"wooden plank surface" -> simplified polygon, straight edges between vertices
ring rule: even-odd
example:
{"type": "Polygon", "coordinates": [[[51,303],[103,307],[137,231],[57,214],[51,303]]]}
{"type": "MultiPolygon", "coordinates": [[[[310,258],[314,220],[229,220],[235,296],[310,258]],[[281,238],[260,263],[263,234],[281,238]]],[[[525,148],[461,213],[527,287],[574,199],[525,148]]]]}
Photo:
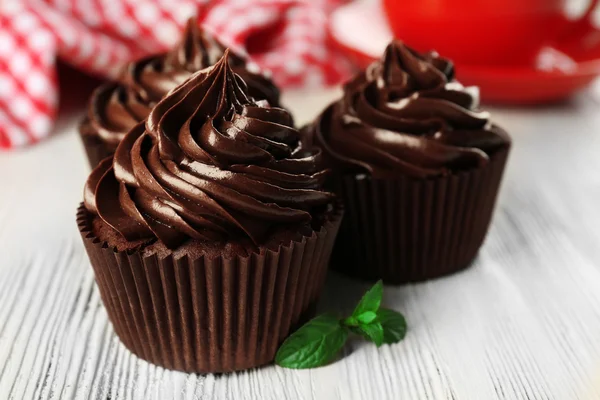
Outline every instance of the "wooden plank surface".
{"type": "MultiPolygon", "coordinates": [[[[53,138],[28,150],[0,154],[0,399],[345,399],[600,399],[600,102],[592,91],[566,103],[544,108],[520,109],[493,109],[495,119],[513,134],[514,148],[491,231],[472,269],[453,276],[425,283],[385,288],[385,304],[405,313],[410,328],[405,342],[379,348],[356,340],[345,347],[343,359],[325,368],[295,372],[271,366],[235,374],[198,376],[163,370],[135,358],[119,343],[108,321],[73,219],[88,169],[74,127],[80,113],[64,115],[53,138]]],[[[367,285],[331,273],[320,308],[339,312],[348,309],[367,285]]],[[[334,93],[291,93],[285,97],[301,123],[311,117],[334,93]]]]}

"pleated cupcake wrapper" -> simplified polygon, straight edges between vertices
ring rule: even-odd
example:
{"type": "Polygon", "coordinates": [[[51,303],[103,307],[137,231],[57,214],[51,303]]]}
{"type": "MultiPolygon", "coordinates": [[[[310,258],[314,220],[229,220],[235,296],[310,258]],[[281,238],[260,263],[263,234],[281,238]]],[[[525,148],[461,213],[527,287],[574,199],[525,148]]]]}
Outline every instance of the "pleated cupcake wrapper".
{"type": "Polygon", "coordinates": [[[143,256],[138,250],[131,253],[114,250],[95,236],[91,228],[91,214],[81,205],[77,214],[79,228],[96,277],[102,299],[115,331],[126,347],[141,358],[166,368],[199,373],[226,372],[251,368],[272,362],[279,344],[297,327],[311,317],[325,280],[328,264],[343,212],[341,206],[332,219],[313,235],[280,247],[276,251],[264,248],[248,257],[227,257],[207,258],[143,256]]]}
{"type": "Polygon", "coordinates": [[[90,167],[93,169],[105,158],[114,154],[114,149],[111,149],[104,143],[96,137],[85,134],[82,132],[82,128],[80,126],[80,136],[83,143],[90,167]]]}
{"type": "Polygon", "coordinates": [[[345,204],[345,215],[332,256],[332,268],[354,277],[369,280],[383,279],[387,283],[402,283],[426,280],[448,274],[466,268],[475,257],[487,233],[509,150],[505,148],[495,153],[486,167],[433,180],[416,180],[406,179],[388,180],[357,176],[344,176],[336,180],[336,190],[345,204]]]}

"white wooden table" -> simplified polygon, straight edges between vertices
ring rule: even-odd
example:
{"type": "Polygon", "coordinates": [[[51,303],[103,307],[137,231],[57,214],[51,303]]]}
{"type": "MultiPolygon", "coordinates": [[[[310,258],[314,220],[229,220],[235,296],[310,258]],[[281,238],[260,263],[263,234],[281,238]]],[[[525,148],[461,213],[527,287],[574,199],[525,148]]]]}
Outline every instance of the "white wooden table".
{"type": "MultiPolygon", "coordinates": [[[[385,304],[405,313],[410,329],[404,342],[379,348],[359,341],[348,344],[340,361],[316,370],[295,371],[269,366],[237,374],[196,376],[157,368],[132,356],[116,338],[103,307],[75,225],[75,209],[82,197],[82,185],[89,171],[74,126],[81,113],[76,110],[63,116],[52,138],[28,150],[0,154],[0,399],[323,399],[560,399],[600,399],[600,92],[589,91],[564,104],[534,109],[492,109],[496,120],[511,132],[515,143],[491,231],[473,267],[453,276],[421,284],[385,288],[385,304]]],[[[348,308],[368,285],[331,274],[320,306],[324,309],[341,311],[348,308]]],[[[285,98],[300,122],[308,120],[334,93],[290,93],[285,98]]]]}

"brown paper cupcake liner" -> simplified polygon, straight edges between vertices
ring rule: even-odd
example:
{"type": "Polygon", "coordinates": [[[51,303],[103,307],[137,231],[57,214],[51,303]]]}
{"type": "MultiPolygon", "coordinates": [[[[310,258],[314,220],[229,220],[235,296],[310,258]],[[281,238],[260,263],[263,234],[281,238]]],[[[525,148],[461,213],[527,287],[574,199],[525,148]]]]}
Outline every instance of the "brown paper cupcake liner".
{"type": "Polygon", "coordinates": [[[108,146],[96,137],[85,133],[85,121],[79,126],[79,132],[88,160],[91,169],[93,169],[104,159],[114,154],[114,149],[109,148],[108,146]]]}
{"type": "Polygon", "coordinates": [[[95,236],[91,227],[91,214],[81,205],[77,214],[77,222],[96,277],[102,299],[115,331],[126,347],[141,358],[166,368],[199,373],[237,371],[262,365],[272,361],[279,345],[298,324],[311,317],[324,283],[330,257],[343,212],[341,205],[320,230],[299,241],[293,241],[274,250],[263,248],[247,257],[240,256],[211,258],[204,256],[193,258],[187,255],[177,258],[171,255],[160,259],[157,255],[144,256],[141,251],[125,252],[111,248],[95,236]]]}
{"type": "Polygon", "coordinates": [[[449,274],[467,267],[475,257],[487,233],[509,150],[506,148],[498,151],[492,156],[488,165],[482,168],[445,177],[427,180],[398,179],[394,180],[375,179],[365,176],[345,176],[335,182],[336,190],[345,204],[345,215],[332,256],[332,269],[361,279],[372,280],[381,279],[385,282],[398,284],[425,280],[449,274]]]}

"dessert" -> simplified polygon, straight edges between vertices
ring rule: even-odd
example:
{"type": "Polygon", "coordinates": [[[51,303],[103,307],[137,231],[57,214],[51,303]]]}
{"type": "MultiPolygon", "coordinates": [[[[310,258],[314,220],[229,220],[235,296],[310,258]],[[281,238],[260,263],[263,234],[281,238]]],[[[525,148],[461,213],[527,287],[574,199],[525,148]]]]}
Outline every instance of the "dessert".
{"type": "Polygon", "coordinates": [[[510,146],[510,139],[504,130],[490,121],[489,113],[479,110],[476,94],[455,80],[452,63],[433,52],[421,55],[398,41],[393,41],[386,49],[383,56],[345,85],[343,97],[326,108],[313,124],[307,128],[308,140],[323,149],[324,155],[334,171],[332,183],[346,206],[346,214],[333,255],[333,267],[348,274],[367,279],[382,279],[390,284],[429,279],[467,267],[475,256],[486,235],[510,146]]]}
{"type": "Polygon", "coordinates": [[[322,188],[328,172],[322,165],[320,150],[304,147],[287,111],[251,98],[241,77],[233,72],[226,53],[213,67],[198,72],[156,104],[145,123],[138,124],[124,136],[113,157],[103,160],[90,176],[84,190],[84,204],[78,209],[77,220],[110,320],[123,343],[138,356],[161,366],[191,372],[226,372],[254,367],[272,361],[278,346],[296,325],[310,316],[323,285],[330,255],[342,215],[342,209],[334,194],[322,188]]]}

